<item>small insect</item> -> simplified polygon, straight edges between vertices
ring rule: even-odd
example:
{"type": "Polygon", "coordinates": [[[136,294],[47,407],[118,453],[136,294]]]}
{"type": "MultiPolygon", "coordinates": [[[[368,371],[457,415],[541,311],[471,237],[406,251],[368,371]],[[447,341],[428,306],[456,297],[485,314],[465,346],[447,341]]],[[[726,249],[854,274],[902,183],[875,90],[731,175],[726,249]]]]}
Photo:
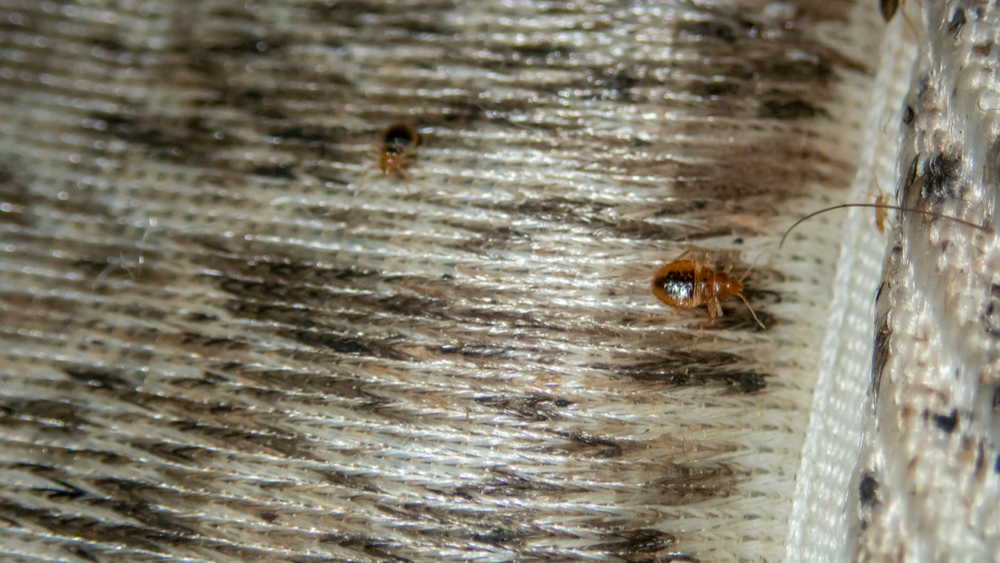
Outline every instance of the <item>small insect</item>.
{"type": "Polygon", "coordinates": [[[719,302],[733,296],[739,297],[747,306],[757,324],[766,330],[743,295],[743,281],[749,273],[750,269],[738,280],[729,276],[729,269],[722,272],[716,272],[708,258],[707,250],[697,249],[704,253],[704,260],[699,262],[694,247],[684,252],[673,261],[662,267],[653,278],[652,289],[655,296],[667,305],[678,310],[683,310],[706,305],[711,320],[724,315],[719,302]]]}
{"type": "Polygon", "coordinates": [[[877,178],[873,178],[878,194],[875,199],[875,204],[880,207],[875,207],[875,225],[880,234],[885,234],[887,231],[886,223],[889,219],[889,210],[885,207],[891,205],[887,203],[888,198],[882,190],[877,178]]]}
{"type": "Polygon", "coordinates": [[[876,227],[880,234],[885,234],[887,230],[886,223],[888,220],[888,208],[889,206],[886,202],[886,196],[880,192],[875,201],[876,227]]]}
{"type": "Polygon", "coordinates": [[[369,173],[378,170],[386,177],[400,176],[405,180],[406,170],[416,162],[418,148],[422,142],[422,137],[411,125],[399,123],[389,126],[380,133],[378,143],[375,149],[378,162],[367,169],[358,184],[359,190],[369,173]]]}
{"type": "Polygon", "coordinates": [[[391,176],[403,172],[416,161],[417,153],[417,147],[422,143],[422,138],[414,128],[406,124],[395,124],[382,131],[379,137],[379,145],[378,149],[379,159],[379,168],[385,176],[391,176]]]}

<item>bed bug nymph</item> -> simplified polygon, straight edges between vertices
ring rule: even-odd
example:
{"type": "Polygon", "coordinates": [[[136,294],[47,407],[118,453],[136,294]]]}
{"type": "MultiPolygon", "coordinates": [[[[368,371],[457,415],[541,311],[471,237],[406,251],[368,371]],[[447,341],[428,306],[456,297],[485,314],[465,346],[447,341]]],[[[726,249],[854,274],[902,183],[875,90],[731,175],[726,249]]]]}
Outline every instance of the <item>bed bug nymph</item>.
{"type": "Polygon", "coordinates": [[[654,277],[652,285],[653,294],[665,304],[678,310],[683,310],[706,305],[711,320],[724,315],[719,302],[733,296],[739,297],[747,306],[757,324],[766,330],[743,295],[743,281],[749,273],[750,269],[738,280],[729,276],[728,269],[722,272],[715,271],[705,251],[705,259],[699,263],[694,250],[689,249],[659,270],[654,277]]]}
{"type": "Polygon", "coordinates": [[[395,124],[382,131],[379,138],[379,168],[386,177],[402,172],[416,161],[417,147],[422,143],[422,138],[414,128],[406,124],[395,124]]]}
{"type": "Polygon", "coordinates": [[[384,177],[400,176],[405,180],[405,171],[416,162],[417,154],[417,149],[422,142],[422,137],[412,126],[400,123],[389,126],[380,133],[375,150],[378,159],[377,163],[368,168],[358,183],[358,189],[363,185],[368,173],[378,169],[384,177]]]}

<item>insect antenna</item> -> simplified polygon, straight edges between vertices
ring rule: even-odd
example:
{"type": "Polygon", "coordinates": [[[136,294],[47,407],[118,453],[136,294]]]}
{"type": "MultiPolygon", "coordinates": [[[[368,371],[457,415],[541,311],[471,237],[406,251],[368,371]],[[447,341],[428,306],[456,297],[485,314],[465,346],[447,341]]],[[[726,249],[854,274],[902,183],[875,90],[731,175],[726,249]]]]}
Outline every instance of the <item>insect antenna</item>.
{"type": "Polygon", "coordinates": [[[756,322],[762,329],[766,330],[766,326],[761,322],[750,305],[747,299],[741,294],[737,293],[738,294],[734,294],[741,299],[745,304],[756,322]]]}
{"type": "Polygon", "coordinates": [[[751,265],[745,272],[738,280],[738,281],[742,282],[749,274],[759,260],[764,254],[765,253],[761,253],[753,262],[751,265]]]}
{"type": "Polygon", "coordinates": [[[885,204],[851,203],[847,203],[825,208],[809,214],[795,222],[792,226],[788,228],[781,238],[779,244],[779,249],[782,248],[784,242],[793,229],[808,219],[827,212],[839,209],[856,207],[860,208],[891,209],[903,212],[917,213],[928,216],[949,220],[992,235],[995,231],[992,228],[980,225],[951,216],[943,214],[925,210],[885,204]]]}
{"type": "MultiPolygon", "coordinates": [[[[766,326],[761,322],[750,305],[747,299],[740,293],[734,294],[742,300],[750,311],[754,319],[762,329],[766,330],[766,326]]],[[[737,281],[741,282],[746,278],[759,260],[765,253],[762,253],[756,257],[751,265],[737,281]]]]}

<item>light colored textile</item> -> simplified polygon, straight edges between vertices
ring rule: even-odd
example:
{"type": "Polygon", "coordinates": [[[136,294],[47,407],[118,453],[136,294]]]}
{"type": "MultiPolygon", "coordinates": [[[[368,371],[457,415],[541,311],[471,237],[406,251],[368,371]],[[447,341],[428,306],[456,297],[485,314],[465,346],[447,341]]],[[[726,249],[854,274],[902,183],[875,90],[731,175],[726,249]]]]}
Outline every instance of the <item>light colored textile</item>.
{"type": "MultiPolygon", "coordinates": [[[[826,346],[839,345],[863,371],[871,340],[860,326],[876,286],[866,287],[884,243],[868,213],[854,213],[847,235],[863,251],[845,274],[843,211],[815,218],[775,247],[783,228],[808,211],[860,197],[871,152],[873,121],[871,94],[900,87],[877,78],[884,27],[873,7],[830,2],[724,4],[393,1],[237,2],[0,1],[0,553],[10,561],[393,561],[468,560],[777,561],[820,536],[811,527],[851,468],[845,438],[833,456],[807,435],[811,413],[826,407],[812,393],[826,346]],[[691,244],[708,249],[717,268],[739,276],[755,263],[742,292],[768,329],[762,331],[736,297],[722,303],[724,316],[708,324],[704,307],[675,313],[651,296],[650,279],[691,244]],[[412,124],[425,139],[405,177],[379,177],[378,133],[396,121],[412,124]],[[796,479],[805,443],[810,461],[843,465],[813,502],[796,479]],[[832,337],[831,301],[857,336],[832,337]]],[[[863,411],[835,408],[844,429],[863,411]]]]}

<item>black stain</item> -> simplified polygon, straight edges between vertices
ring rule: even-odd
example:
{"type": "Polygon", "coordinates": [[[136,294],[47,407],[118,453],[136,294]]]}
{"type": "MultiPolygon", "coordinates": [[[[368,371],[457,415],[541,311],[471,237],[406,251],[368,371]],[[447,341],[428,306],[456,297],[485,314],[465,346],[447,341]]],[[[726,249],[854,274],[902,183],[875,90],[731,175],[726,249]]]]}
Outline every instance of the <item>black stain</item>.
{"type": "Polygon", "coordinates": [[[986,155],[983,168],[983,180],[986,187],[995,190],[1000,188],[1000,138],[998,138],[991,146],[986,155]]]}
{"type": "MultiPolygon", "coordinates": [[[[870,391],[873,401],[877,399],[884,370],[890,356],[891,348],[890,343],[892,332],[888,326],[888,317],[889,307],[878,307],[879,314],[876,319],[872,359],[872,363],[871,386],[870,391]]],[[[879,296],[876,299],[877,304],[882,294],[882,289],[886,284],[881,284],[879,291],[879,296]]]]}
{"type": "Polygon", "coordinates": [[[235,140],[216,127],[212,126],[201,116],[181,117],[159,114],[135,107],[125,107],[117,112],[92,112],[84,123],[86,130],[92,133],[109,135],[131,144],[145,147],[153,157],[180,163],[207,165],[217,152],[233,146],[235,140]]]}
{"type": "Polygon", "coordinates": [[[879,483],[872,474],[865,474],[859,486],[859,499],[862,505],[867,505],[876,500],[879,483]]]}
{"type": "Polygon", "coordinates": [[[74,380],[82,382],[91,387],[110,390],[115,389],[129,389],[134,387],[129,383],[120,370],[100,366],[78,365],[64,367],[63,371],[74,380]]]}
{"type": "Polygon", "coordinates": [[[902,120],[905,125],[911,125],[915,117],[915,113],[911,105],[907,105],[903,113],[902,120]]]}
{"type": "Polygon", "coordinates": [[[27,185],[16,180],[10,167],[0,163],[0,224],[6,223],[21,226],[30,226],[33,221],[32,211],[35,200],[27,185]]]}
{"type": "Polygon", "coordinates": [[[481,405],[495,410],[506,415],[529,421],[543,421],[558,415],[549,409],[550,405],[557,406],[551,397],[540,395],[517,396],[513,395],[496,395],[492,396],[476,397],[475,402],[481,405]]]}
{"type": "Polygon", "coordinates": [[[596,369],[610,369],[621,375],[630,377],[639,381],[656,382],[679,386],[698,386],[716,383],[723,383],[736,387],[740,392],[753,393],[766,387],[766,376],[740,367],[743,360],[737,355],[719,352],[673,351],[656,359],[618,366],[594,365],[596,369]]]}
{"type": "Polygon", "coordinates": [[[683,35],[704,39],[710,39],[719,40],[729,44],[734,44],[740,34],[740,30],[725,22],[717,21],[689,21],[685,20],[678,24],[678,31],[683,35]]]}
{"type": "Polygon", "coordinates": [[[955,429],[958,423],[959,418],[958,415],[957,410],[953,410],[949,415],[933,415],[932,420],[937,427],[948,434],[952,433],[955,429]]]}
{"type": "Polygon", "coordinates": [[[817,107],[803,99],[772,99],[763,101],[760,117],[768,119],[786,120],[801,119],[808,119],[820,116],[826,116],[827,112],[823,109],[817,107]]]}
{"type": "MultiPolygon", "coordinates": [[[[677,538],[672,534],[649,528],[642,528],[611,533],[605,536],[606,540],[595,546],[595,548],[622,557],[627,557],[634,554],[652,554],[668,548],[677,542],[677,538]]],[[[656,560],[670,561],[669,557],[662,559],[657,556],[656,560]]]]}
{"type": "Polygon", "coordinates": [[[502,545],[507,544],[519,538],[519,534],[515,531],[502,528],[492,528],[488,533],[474,534],[472,536],[475,541],[497,545],[502,545]]]}
{"type": "Polygon", "coordinates": [[[965,11],[961,8],[956,8],[949,22],[948,31],[953,34],[957,34],[967,22],[965,11]]]}
{"type": "Polygon", "coordinates": [[[294,172],[294,166],[290,164],[274,164],[276,165],[260,166],[254,168],[253,173],[256,175],[280,179],[295,180],[296,176],[294,172]]]}
{"type": "Polygon", "coordinates": [[[762,375],[755,373],[745,373],[740,376],[738,387],[742,393],[754,393],[766,387],[766,381],[762,375]]]}
{"type": "Polygon", "coordinates": [[[925,199],[938,200],[958,195],[956,187],[962,159],[958,157],[941,153],[930,160],[926,167],[924,183],[921,192],[921,197],[925,199]]]}
{"type": "Polygon", "coordinates": [[[987,303],[980,317],[981,326],[985,332],[994,338],[1000,338],[1000,285],[995,284],[991,285],[987,303]]]}

